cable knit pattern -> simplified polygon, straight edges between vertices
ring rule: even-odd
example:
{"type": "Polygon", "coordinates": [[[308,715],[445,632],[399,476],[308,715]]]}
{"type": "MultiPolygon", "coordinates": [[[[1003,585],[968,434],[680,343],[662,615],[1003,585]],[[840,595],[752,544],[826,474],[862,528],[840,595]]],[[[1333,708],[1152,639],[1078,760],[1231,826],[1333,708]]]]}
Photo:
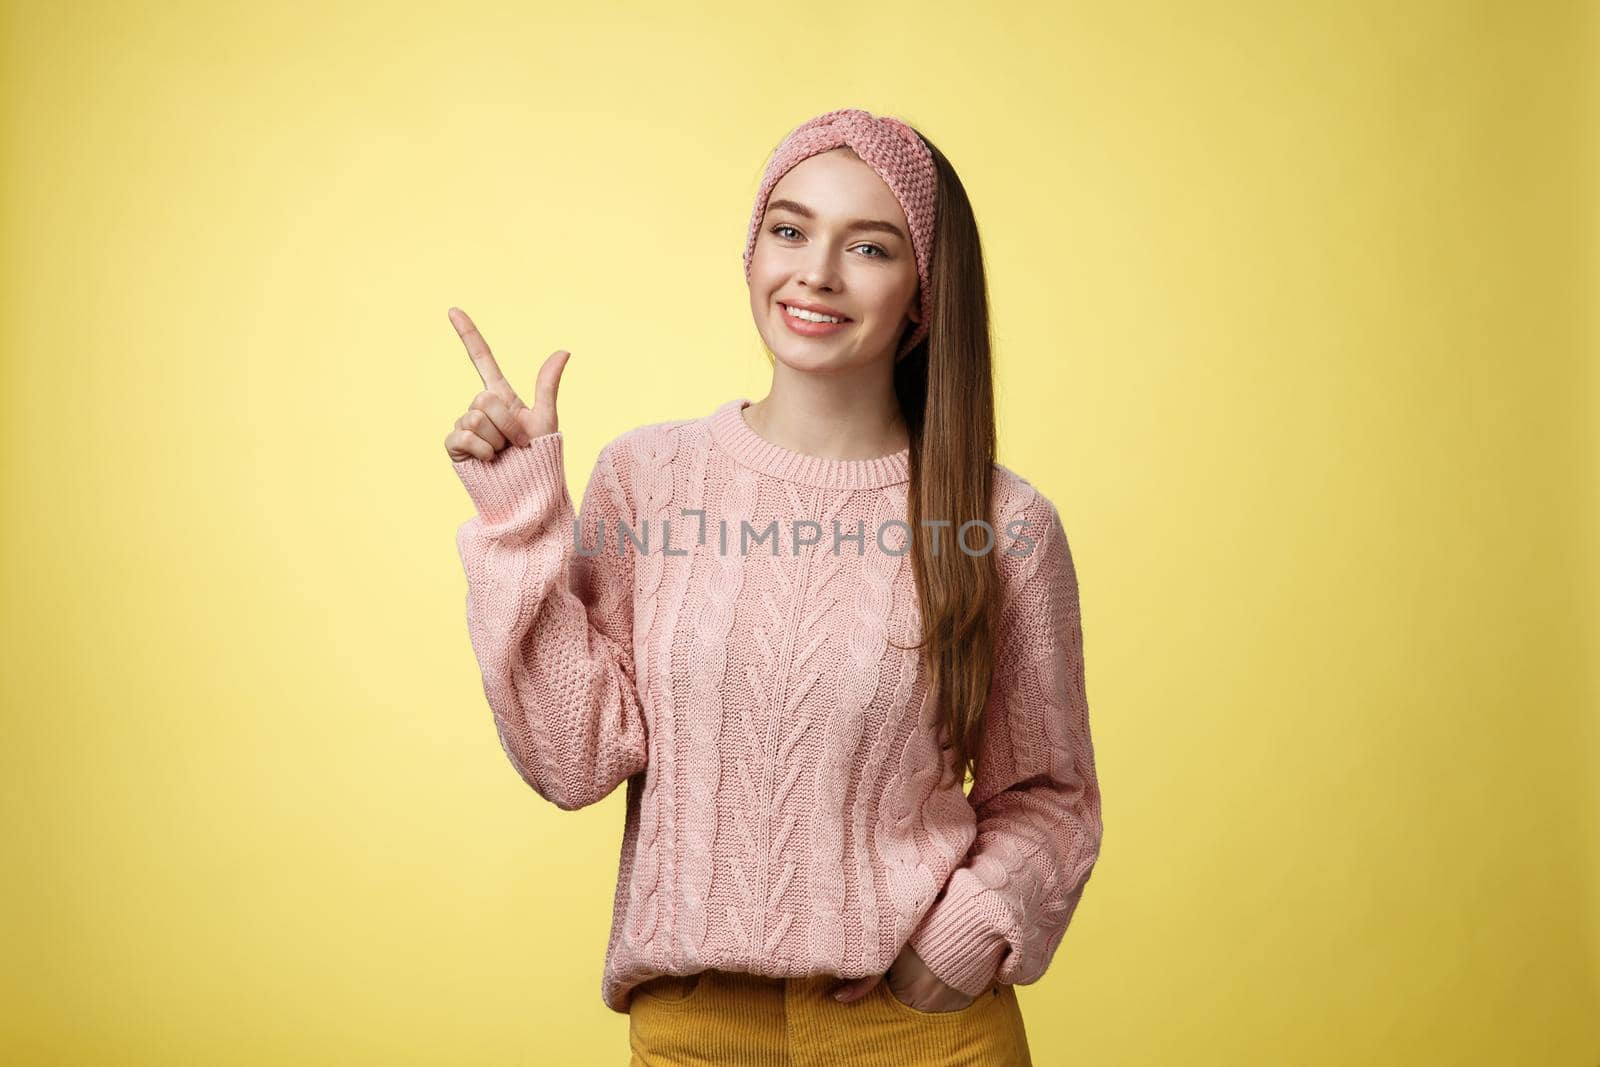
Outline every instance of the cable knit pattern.
{"type": "MultiPolygon", "coordinates": [[[[895,593],[893,578],[905,558],[874,549],[865,557],[853,591],[841,587],[840,595],[853,595],[853,625],[844,646],[845,659],[838,702],[828,710],[821,748],[826,752],[860,753],[866,739],[867,713],[881,683],[881,666],[888,643],[888,622],[895,593]]],[[[807,955],[832,974],[860,966],[865,957],[859,944],[852,953],[845,940],[847,879],[840,876],[848,869],[846,833],[856,828],[838,819],[814,820],[809,896],[813,903],[812,940],[807,955]]],[[[818,762],[816,792],[822,809],[848,811],[844,800],[853,771],[852,759],[818,762]]],[[[868,528],[877,531],[892,515],[880,490],[871,502],[868,528]]],[[[852,842],[860,853],[860,841],[852,842]]],[[[847,557],[834,557],[836,563],[847,557]]]]}
{"type": "Polygon", "coordinates": [[[566,811],[589,805],[628,785],[612,925],[601,982],[602,1001],[626,1014],[634,987],[652,977],[718,968],[779,977],[882,974],[908,943],[945,982],[974,996],[996,981],[1025,985],[1043,975],[1075,911],[1100,850],[1101,810],[1085,698],[1078,590],[1070,549],[1055,506],[1021,477],[997,464],[992,509],[1003,602],[978,778],[966,795],[938,741],[939,715],[916,649],[921,623],[905,527],[910,451],[864,460],[829,460],[777,447],[750,429],[739,398],[703,417],[641,426],[604,445],[577,510],[566,490],[562,433],[453,466],[478,510],[456,535],[466,575],[468,629],[501,745],[526,784],[566,811]]]}

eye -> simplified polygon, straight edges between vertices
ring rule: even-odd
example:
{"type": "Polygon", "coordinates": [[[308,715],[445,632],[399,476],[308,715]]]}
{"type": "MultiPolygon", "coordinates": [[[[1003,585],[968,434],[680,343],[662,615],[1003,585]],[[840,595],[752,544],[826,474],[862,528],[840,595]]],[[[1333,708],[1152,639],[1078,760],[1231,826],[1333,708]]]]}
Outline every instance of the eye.
{"type": "MultiPolygon", "coordinates": [[[[799,235],[798,229],[789,224],[779,223],[769,228],[770,233],[788,239],[796,239],[799,235]],[[794,234],[794,238],[787,237],[782,231],[789,231],[794,234]]],[[[890,254],[879,245],[868,243],[858,247],[874,250],[875,254],[863,258],[890,258],[890,254]]]]}

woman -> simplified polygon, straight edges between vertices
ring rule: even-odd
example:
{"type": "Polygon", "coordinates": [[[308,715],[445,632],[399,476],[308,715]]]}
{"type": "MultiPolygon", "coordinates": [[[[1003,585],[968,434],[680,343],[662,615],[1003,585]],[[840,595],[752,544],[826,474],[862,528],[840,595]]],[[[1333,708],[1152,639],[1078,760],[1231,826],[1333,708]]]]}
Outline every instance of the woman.
{"type": "Polygon", "coordinates": [[[774,151],[757,194],[744,256],[753,320],[774,361],[771,393],[758,404],[735,398],[705,416],[640,426],[602,448],[576,517],[565,484],[555,396],[569,352],[549,356],[525,405],[464,313],[450,313],[485,386],[445,440],[455,469],[479,511],[457,534],[468,583],[468,627],[504,750],[529,786],[564,810],[592,804],[627,782],[626,822],[601,997],[629,1019],[634,1064],[1030,1064],[1015,984],[1037,981],[1055,952],[1098,856],[1103,824],[1085,697],[1077,578],[1054,504],[996,460],[985,278],[977,230],[964,189],[943,154],[900,120],[842,108],[800,125],[774,151]]]}

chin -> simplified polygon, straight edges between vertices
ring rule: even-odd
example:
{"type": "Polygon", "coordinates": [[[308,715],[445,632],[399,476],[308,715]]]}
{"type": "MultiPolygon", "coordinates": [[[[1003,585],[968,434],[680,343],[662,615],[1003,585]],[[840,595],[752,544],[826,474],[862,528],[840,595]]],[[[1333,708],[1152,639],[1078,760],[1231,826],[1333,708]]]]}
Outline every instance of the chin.
{"type": "Polygon", "coordinates": [[[778,346],[768,346],[777,361],[792,370],[809,373],[823,373],[844,369],[848,364],[848,353],[809,349],[789,343],[780,343],[778,346]]]}
{"type": "MultiPolygon", "coordinates": [[[[794,334],[782,322],[771,324],[771,329],[759,330],[767,349],[778,362],[795,371],[811,373],[824,373],[856,370],[873,361],[864,357],[863,352],[872,348],[862,348],[861,337],[852,338],[850,343],[842,344],[837,341],[819,341],[794,334]]],[[[886,339],[882,343],[888,346],[891,342],[886,339]]],[[[884,358],[892,358],[891,353],[884,358]]]]}

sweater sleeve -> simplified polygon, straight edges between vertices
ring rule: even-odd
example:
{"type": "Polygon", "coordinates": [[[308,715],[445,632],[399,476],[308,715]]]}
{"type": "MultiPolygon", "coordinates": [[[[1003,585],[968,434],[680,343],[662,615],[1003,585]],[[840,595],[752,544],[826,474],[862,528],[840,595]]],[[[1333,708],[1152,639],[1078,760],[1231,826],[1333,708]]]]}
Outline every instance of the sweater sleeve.
{"type": "Polygon", "coordinates": [[[1102,834],[1101,801],[1087,712],[1077,580],[1069,545],[1055,507],[1040,496],[1044,532],[1034,550],[1041,556],[1006,605],[973,786],[968,797],[977,814],[977,831],[972,846],[910,938],[911,948],[943,982],[970,995],[982,994],[991,983],[1028,984],[1041,978],[1066,930],[1098,856],[1102,834]]]}
{"type": "Polygon", "coordinates": [[[609,445],[601,452],[586,489],[578,525],[583,552],[576,551],[573,506],[565,483],[562,434],[558,431],[500,451],[493,460],[457,460],[453,466],[479,513],[459,527],[456,544],[466,573],[468,630],[502,746],[523,779],[541,796],[567,811],[599,801],[647,764],[646,725],[634,675],[632,547],[619,533],[618,520],[633,522],[609,445]]]}

